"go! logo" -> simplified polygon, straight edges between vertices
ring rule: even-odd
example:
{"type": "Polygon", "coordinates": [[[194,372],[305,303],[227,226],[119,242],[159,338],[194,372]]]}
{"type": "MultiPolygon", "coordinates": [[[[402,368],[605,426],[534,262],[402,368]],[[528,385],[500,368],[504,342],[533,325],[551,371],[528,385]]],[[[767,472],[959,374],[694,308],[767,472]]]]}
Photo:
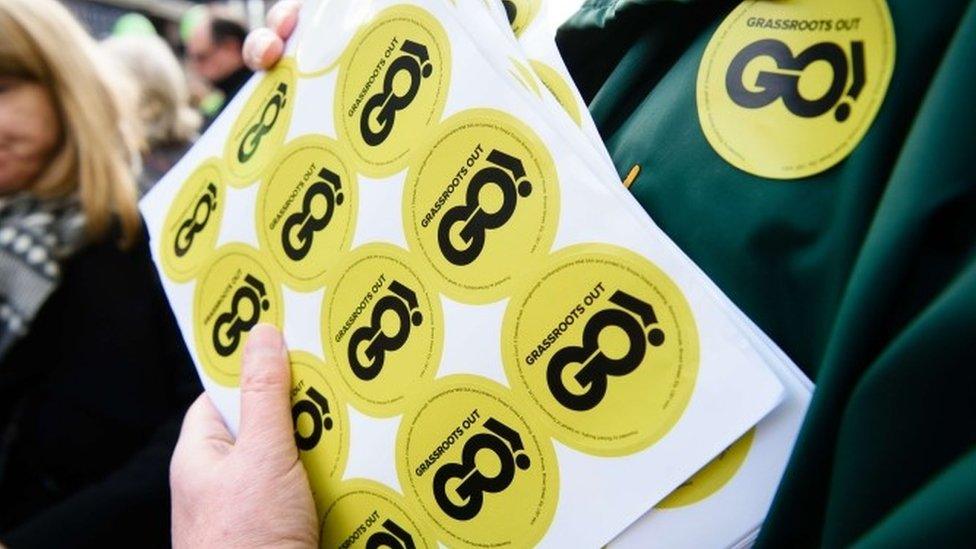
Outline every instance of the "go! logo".
{"type": "Polygon", "coordinates": [[[376,531],[370,535],[366,542],[366,549],[377,549],[381,548],[394,549],[415,549],[415,544],[412,536],[392,519],[387,519],[382,523],[383,529],[376,531]]]}
{"type": "Polygon", "coordinates": [[[328,399],[313,387],[309,387],[305,393],[306,397],[293,405],[292,410],[292,415],[294,427],[294,434],[297,447],[302,451],[311,451],[318,445],[325,431],[332,430],[334,423],[332,418],[328,399]],[[302,435],[299,429],[299,420],[303,414],[308,415],[312,423],[312,432],[307,436],[302,435]]]}
{"type": "Polygon", "coordinates": [[[350,338],[348,346],[348,357],[350,368],[356,377],[364,381],[371,381],[381,373],[388,353],[394,352],[402,348],[408,341],[412,327],[419,326],[423,323],[423,315],[419,310],[418,300],[415,292],[400,282],[393,280],[388,287],[390,293],[381,298],[376,304],[371,313],[371,324],[356,329],[350,338]],[[387,311],[393,312],[397,320],[396,329],[391,335],[384,332],[381,321],[387,311]],[[364,363],[360,358],[360,351],[364,344],[365,348],[362,354],[370,362],[364,363]]]}
{"type": "Polygon", "coordinates": [[[177,258],[185,256],[192,248],[195,236],[206,228],[212,214],[218,206],[217,189],[215,184],[212,182],[207,185],[206,191],[199,198],[190,217],[184,220],[177,231],[174,241],[174,251],[177,258]]]}
{"type": "Polygon", "coordinates": [[[306,257],[311,249],[315,234],[328,227],[333,218],[337,207],[343,204],[342,184],[340,176],[327,168],[323,167],[318,173],[319,180],[307,188],[303,198],[301,210],[289,216],[282,225],[281,238],[282,247],[287,256],[294,261],[301,261],[306,257]],[[313,200],[317,197],[321,197],[325,202],[325,208],[320,216],[314,215],[312,211],[313,200]]]}
{"type": "Polygon", "coordinates": [[[374,147],[382,144],[392,132],[398,112],[410,106],[419,92],[422,80],[430,77],[433,73],[433,66],[430,61],[428,49],[425,45],[406,39],[400,49],[401,53],[390,65],[385,73],[382,91],[374,95],[367,100],[360,117],[360,132],[366,144],[374,147]],[[402,95],[398,94],[393,85],[400,73],[406,74],[409,79],[409,85],[402,95]]]}
{"type": "Polygon", "coordinates": [[[493,417],[486,420],[483,425],[486,432],[476,434],[467,440],[462,449],[462,458],[460,463],[446,463],[436,470],[433,480],[434,499],[441,510],[449,516],[460,521],[467,521],[477,517],[484,505],[485,494],[503,492],[513,483],[517,470],[527,470],[531,465],[531,460],[525,452],[521,437],[515,430],[493,417]],[[499,465],[495,474],[489,477],[477,467],[477,455],[483,451],[489,451],[497,458],[499,465]],[[448,491],[448,482],[460,480],[460,484],[448,491]]]}
{"type": "Polygon", "coordinates": [[[845,122],[851,114],[851,106],[849,101],[840,102],[845,95],[853,102],[857,100],[866,84],[866,67],[864,42],[860,40],[850,41],[850,54],[837,43],[824,41],[814,44],[795,55],[787,45],[781,41],[767,38],[753,42],[745,47],[732,59],[726,74],[725,84],[730,99],[739,106],[749,109],[761,109],[782,98],[784,106],[794,115],[805,118],[817,118],[833,109],[836,122],[845,122]],[[809,66],[818,62],[826,62],[831,68],[831,80],[827,89],[820,97],[809,99],[802,96],[798,88],[800,79],[809,66]],[[768,56],[776,65],[777,71],[761,70],[750,88],[743,81],[746,69],[753,60],[768,56]]]}
{"type": "Polygon", "coordinates": [[[274,129],[280,114],[287,104],[289,88],[288,83],[280,82],[274,93],[265,104],[259,120],[247,130],[239,145],[237,153],[237,160],[242,164],[247,163],[258,150],[264,137],[274,129]]]}
{"type": "Polygon", "coordinates": [[[257,324],[260,319],[262,311],[267,311],[270,306],[265,285],[261,281],[251,274],[246,274],[243,280],[244,284],[237,288],[232,298],[230,310],[221,314],[214,324],[212,332],[212,343],[217,354],[223,357],[228,357],[236,351],[241,342],[242,335],[248,332],[257,324]],[[245,303],[249,304],[246,310],[246,317],[242,317],[241,307],[245,303]]]}
{"type": "Polygon", "coordinates": [[[456,266],[464,266],[472,263],[479,257],[485,246],[488,232],[505,226],[511,219],[515,213],[519,197],[526,198],[532,194],[533,187],[531,182],[526,179],[526,172],[522,160],[494,148],[487,156],[487,160],[491,165],[481,168],[473,177],[466,190],[464,204],[452,208],[445,213],[438,226],[438,245],[445,259],[456,266]],[[487,187],[494,187],[503,196],[497,211],[488,211],[480,201],[482,190],[487,187]],[[463,223],[458,234],[463,243],[463,247],[456,246],[452,238],[455,227],[463,223]]]}
{"type": "Polygon", "coordinates": [[[625,376],[636,370],[645,359],[648,343],[657,348],[665,342],[665,334],[660,328],[654,327],[658,322],[654,309],[650,304],[619,289],[608,300],[618,307],[603,309],[592,316],[583,328],[582,345],[562,348],[553,355],[547,366],[547,384],[552,395],[561,404],[568,409],[581,412],[593,409],[601,403],[607,393],[609,376],[625,376]],[[600,347],[600,337],[604,330],[613,328],[622,330],[627,338],[627,351],[619,358],[611,358],[600,347]],[[580,369],[573,377],[585,390],[581,393],[576,393],[567,388],[563,380],[563,373],[572,364],[580,364],[580,369]]]}

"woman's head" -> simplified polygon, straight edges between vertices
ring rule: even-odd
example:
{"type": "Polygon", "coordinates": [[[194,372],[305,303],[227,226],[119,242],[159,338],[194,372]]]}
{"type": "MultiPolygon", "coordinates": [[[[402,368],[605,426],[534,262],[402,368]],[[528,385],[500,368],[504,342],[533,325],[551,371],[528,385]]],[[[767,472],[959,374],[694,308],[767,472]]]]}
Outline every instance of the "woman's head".
{"type": "Polygon", "coordinates": [[[54,0],[3,0],[0,4],[0,160],[0,197],[27,191],[41,198],[57,198],[77,193],[86,216],[86,226],[91,236],[101,236],[111,225],[116,215],[123,229],[123,241],[132,242],[140,227],[132,162],[135,157],[136,134],[131,130],[134,119],[126,115],[125,89],[132,84],[119,73],[111,74],[98,62],[96,45],[65,8],[54,0]]]}
{"type": "Polygon", "coordinates": [[[102,43],[103,48],[129,72],[140,89],[139,115],[144,127],[148,146],[171,144],[187,144],[195,138],[200,127],[202,120],[198,112],[190,106],[190,95],[185,74],[169,46],[159,36],[145,35],[129,35],[109,38],[102,43]]]}

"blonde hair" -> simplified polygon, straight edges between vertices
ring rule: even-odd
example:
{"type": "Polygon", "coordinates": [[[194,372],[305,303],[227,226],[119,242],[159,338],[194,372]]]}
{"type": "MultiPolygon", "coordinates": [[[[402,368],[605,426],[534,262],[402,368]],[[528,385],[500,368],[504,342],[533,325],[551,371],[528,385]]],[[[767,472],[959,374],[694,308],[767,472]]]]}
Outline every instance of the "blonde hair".
{"type": "Polygon", "coordinates": [[[54,0],[3,0],[0,4],[0,74],[39,83],[47,89],[54,101],[61,125],[61,140],[46,167],[29,191],[44,200],[77,194],[84,212],[86,235],[93,240],[105,236],[117,218],[121,231],[121,245],[126,248],[135,242],[142,227],[137,205],[134,162],[138,148],[138,122],[130,115],[131,97],[125,91],[131,84],[127,77],[112,73],[99,63],[96,44],[64,6],[54,0]]]}
{"type": "Polygon", "coordinates": [[[167,44],[159,36],[145,35],[129,35],[109,38],[102,42],[102,47],[128,70],[140,89],[139,115],[144,127],[148,147],[173,143],[186,144],[196,138],[202,122],[200,114],[190,106],[190,95],[186,77],[177,59],[167,44]]]}

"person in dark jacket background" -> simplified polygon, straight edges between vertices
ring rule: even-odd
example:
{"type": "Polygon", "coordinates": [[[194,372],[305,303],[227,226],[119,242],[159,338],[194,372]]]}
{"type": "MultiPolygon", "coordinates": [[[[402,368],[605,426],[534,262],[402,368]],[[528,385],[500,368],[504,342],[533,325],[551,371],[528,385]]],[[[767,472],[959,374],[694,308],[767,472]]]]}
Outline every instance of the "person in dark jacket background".
{"type": "Polygon", "coordinates": [[[169,534],[168,464],[183,412],[200,389],[152,263],[135,196],[136,131],[125,125],[136,119],[125,104],[124,79],[98,65],[95,44],[61,4],[52,0],[6,0],[0,4],[0,545],[19,547],[45,546],[168,545],[169,534]]]}
{"type": "Polygon", "coordinates": [[[185,45],[191,68],[218,91],[222,97],[219,108],[208,114],[204,126],[208,127],[233,97],[246,83],[253,73],[246,65],[242,53],[242,48],[247,32],[247,26],[223,11],[216,8],[210,8],[206,16],[197,22],[185,45]]]}

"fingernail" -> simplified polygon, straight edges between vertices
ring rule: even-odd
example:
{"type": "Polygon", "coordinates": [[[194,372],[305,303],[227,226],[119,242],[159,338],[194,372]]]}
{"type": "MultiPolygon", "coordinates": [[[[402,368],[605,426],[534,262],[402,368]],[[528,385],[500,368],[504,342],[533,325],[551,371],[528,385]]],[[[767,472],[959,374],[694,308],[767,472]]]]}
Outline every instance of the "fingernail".
{"type": "Polygon", "coordinates": [[[277,328],[269,324],[259,324],[249,332],[244,351],[245,356],[252,355],[277,355],[283,352],[284,342],[281,333],[277,328]]]}
{"type": "Polygon", "coordinates": [[[270,32],[266,33],[260,33],[254,40],[254,46],[250,53],[251,53],[251,63],[257,65],[262,65],[262,60],[275,39],[270,32]]]}

